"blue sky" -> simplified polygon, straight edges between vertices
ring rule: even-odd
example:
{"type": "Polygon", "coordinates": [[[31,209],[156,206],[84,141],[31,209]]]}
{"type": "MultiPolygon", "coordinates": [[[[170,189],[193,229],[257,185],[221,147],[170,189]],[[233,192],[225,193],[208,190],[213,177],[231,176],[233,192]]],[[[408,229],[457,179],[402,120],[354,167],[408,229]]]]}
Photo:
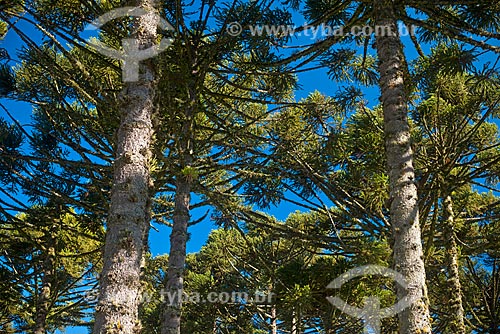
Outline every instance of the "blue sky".
{"type": "MultiPolygon", "coordinates": [[[[296,92],[297,99],[304,98],[313,90],[317,90],[327,95],[334,94],[337,89],[329,79],[324,71],[313,71],[300,74],[300,82],[304,89],[296,92]]],[[[209,216],[203,221],[189,229],[190,237],[187,247],[188,253],[197,252],[206,241],[210,231],[217,228],[213,223],[209,216]]],[[[150,234],[150,247],[151,253],[155,256],[168,253],[170,245],[169,240],[170,228],[166,226],[156,224],[155,228],[159,230],[151,229],[150,234]]],[[[21,124],[29,126],[31,119],[32,107],[29,103],[24,103],[2,99],[0,101],[21,124]]],[[[17,53],[23,45],[21,39],[11,30],[4,39],[0,41],[0,48],[6,48],[11,56],[15,61],[17,58],[17,53]]],[[[274,207],[268,212],[283,221],[292,212],[301,208],[288,203],[284,203],[276,207],[274,207]]],[[[42,35],[35,30],[29,25],[22,22],[17,26],[26,33],[37,43],[42,43],[42,35]]],[[[85,327],[78,328],[74,328],[67,328],[66,331],[59,333],[80,334],[87,334],[85,327]]],[[[192,216],[194,220],[206,212],[206,208],[192,209],[192,216]]],[[[0,116],[8,120],[9,118],[4,112],[0,110],[0,116]]],[[[10,65],[15,65],[15,62],[11,62],[10,65]]],[[[19,198],[25,201],[26,198],[19,198]]]]}
{"type": "MultiPolygon", "coordinates": [[[[307,95],[316,90],[326,95],[332,95],[336,93],[339,88],[328,77],[325,70],[316,70],[298,74],[301,87],[303,88],[295,92],[297,99],[305,98],[307,95]]],[[[208,217],[204,221],[190,228],[191,237],[187,247],[188,252],[197,252],[205,242],[211,230],[217,228],[208,217]]],[[[152,229],[150,233],[150,243],[151,251],[154,256],[167,253],[169,248],[169,228],[165,226],[155,225],[159,232],[152,229]]],[[[3,99],[0,102],[8,109],[21,124],[26,125],[31,124],[31,119],[32,105],[25,103],[3,99]]],[[[17,53],[23,45],[21,39],[11,30],[7,35],[5,39],[0,41],[0,48],[6,48],[13,59],[17,59],[17,53]]],[[[288,203],[283,203],[277,207],[273,207],[269,212],[282,221],[292,212],[300,208],[288,203]]],[[[20,21],[18,27],[32,38],[36,42],[42,43],[43,39],[41,34],[35,30],[28,24],[20,21]]],[[[193,210],[192,214],[193,220],[202,215],[206,212],[206,208],[202,208],[193,210]]],[[[2,110],[0,116],[9,119],[2,110]]]]}

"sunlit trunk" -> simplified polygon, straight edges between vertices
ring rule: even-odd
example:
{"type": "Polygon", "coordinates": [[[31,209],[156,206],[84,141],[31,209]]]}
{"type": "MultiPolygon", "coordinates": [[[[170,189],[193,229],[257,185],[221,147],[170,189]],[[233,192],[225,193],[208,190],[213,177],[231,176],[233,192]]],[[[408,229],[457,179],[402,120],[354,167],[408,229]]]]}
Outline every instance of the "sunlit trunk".
{"type": "Polygon", "coordinates": [[[410,141],[410,132],[407,111],[407,99],[404,81],[405,62],[402,50],[403,46],[399,37],[393,7],[393,1],[387,0],[375,0],[374,5],[376,32],[376,46],[379,62],[381,100],[384,113],[384,121],[385,143],[390,189],[390,214],[394,243],[393,248],[395,269],[403,275],[407,282],[407,290],[399,287],[397,291],[399,300],[407,295],[415,301],[412,306],[399,313],[399,330],[401,334],[431,333],[426,284],[426,278],[423,258],[421,234],[419,222],[418,201],[413,162],[413,154],[410,141]]]}
{"type": "Polygon", "coordinates": [[[292,313],[292,321],[291,334],[300,334],[300,314],[294,309],[292,313]]]}
{"type": "Polygon", "coordinates": [[[449,325],[453,333],[461,334],[465,334],[466,330],[464,320],[464,312],[462,298],[462,290],[459,273],[459,265],[458,261],[459,256],[454,229],[454,219],[453,204],[451,196],[447,195],[443,203],[444,207],[443,208],[445,223],[447,247],[448,277],[450,296],[450,311],[451,321],[449,325]]]}
{"type": "MultiPolygon", "coordinates": [[[[140,63],[139,80],[135,82],[126,82],[121,96],[121,119],[118,131],[115,154],[113,182],[109,213],[106,226],[107,232],[104,253],[104,262],[100,280],[99,302],[96,308],[94,334],[115,333],[131,334],[139,333],[141,329],[138,312],[141,296],[141,287],[140,280],[145,244],[150,221],[152,183],[149,168],[151,138],[153,134],[152,117],[154,108],[153,104],[155,92],[154,82],[155,74],[153,63],[147,60],[140,63]]],[[[158,22],[153,0],[139,0],[136,4],[150,13],[137,19],[133,37],[138,40],[140,47],[146,49],[156,43],[158,22]]]]}
{"type": "Polygon", "coordinates": [[[277,317],[276,306],[274,305],[272,305],[271,314],[271,334],[277,334],[277,317]]]}

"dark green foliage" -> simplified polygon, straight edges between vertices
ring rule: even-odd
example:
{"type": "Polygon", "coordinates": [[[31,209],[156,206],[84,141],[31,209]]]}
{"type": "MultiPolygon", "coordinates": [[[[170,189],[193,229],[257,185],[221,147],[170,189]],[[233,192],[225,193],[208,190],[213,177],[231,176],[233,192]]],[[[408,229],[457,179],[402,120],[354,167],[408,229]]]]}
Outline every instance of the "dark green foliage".
{"type": "Polygon", "coordinates": [[[23,163],[15,157],[20,154],[20,150],[23,143],[23,135],[20,129],[14,124],[8,124],[5,120],[0,118],[0,182],[6,185],[14,186],[13,185],[15,178],[15,173],[20,171],[19,170],[23,163]]]}
{"type": "Polygon", "coordinates": [[[376,85],[378,78],[375,66],[375,58],[369,55],[362,56],[356,55],[356,51],[348,49],[342,48],[341,49],[328,51],[322,57],[322,64],[328,68],[328,74],[331,79],[338,82],[358,82],[366,86],[376,85]]]}
{"type": "Polygon", "coordinates": [[[15,92],[16,88],[15,79],[13,72],[10,67],[6,64],[0,64],[0,97],[6,97],[10,95],[15,92]]]}
{"type": "MultiPolygon", "coordinates": [[[[189,255],[186,268],[186,297],[188,301],[184,304],[183,333],[205,333],[208,327],[224,333],[266,333],[270,332],[271,312],[276,312],[278,331],[290,331],[294,319],[298,321],[297,326],[306,332],[314,332],[314,327],[353,333],[362,329],[362,323],[357,319],[351,319],[328,303],[326,297],[333,294],[340,295],[354,305],[362,306],[363,296],[376,295],[381,297],[383,306],[395,302],[391,283],[381,278],[367,278],[352,282],[341,291],[330,291],[325,288],[332,280],[354,266],[367,263],[385,264],[388,257],[387,243],[358,238],[362,260],[350,260],[346,257],[329,254],[319,255],[320,250],[311,243],[297,240],[253,226],[247,226],[245,234],[234,229],[212,231],[208,241],[198,253],[189,255]],[[246,294],[245,300],[237,299],[228,303],[220,302],[211,303],[201,301],[211,293],[226,293],[230,295],[235,292],[246,294]],[[270,298],[263,298],[261,304],[251,300],[256,293],[265,296],[272,294],[270,298]],[[199,294],[200,301],[196,301],[195,294],[199,294]]],[[[150,261],[146,272],[147,292],[152,291],[151,300],[143,305],[143,319],[150,333],[156,333],[158,325],[155,315],[161,305],[158,301],[158,294],[164,275],[166,262],[162,256],[150,261]]],[[[287,225],[319,233],[318,226],[327,225],[327,217],[315,214],[294,213],[287,220],[287,225]]],[[[384,321],[384,330],[394,329],[394,323],[391,318],[384,321]]]]}
{"type": "Polygon", "coordinates": [[[0,329],[14,328],[19,332],[31,332],[41,306],[39,302],[44,282],[48,281],[50,285],[50,300],[46,327],[49,331],[78,323],[88,316],[88,310],[93,306],[91,300],[86,298],[86,292],[95,285],[95,274],[99,264],[99,249],[103,231],[87,233],[76,215],[72,211],[60,216],[62,207],[48,207],[33,207],[9,222],[3,222],[0,231],[0,270],[2,289],[2,301],[0,313],[0,329]]]}

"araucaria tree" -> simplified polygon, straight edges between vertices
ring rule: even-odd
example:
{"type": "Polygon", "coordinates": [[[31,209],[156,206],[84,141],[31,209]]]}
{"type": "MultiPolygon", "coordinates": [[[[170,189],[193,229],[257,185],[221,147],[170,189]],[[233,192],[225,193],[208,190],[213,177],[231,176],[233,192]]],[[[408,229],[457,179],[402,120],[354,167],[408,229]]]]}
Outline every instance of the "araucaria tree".
{"type": "Polygon", "coordinates": [[[380,1],[374,3],[374,20],[375,28],[379,30],[375,40],[379,62],[378,66],[381,95],[380,99],[384,113],[385,144],[389,183],[390,216],[394,243],[393,248],[395,269],[403,274],[408,283],[407,289],[398,288],[398,299],[409,298],[412,302],[411,306],[399,314],[401,333],[431,333],[431,327],[427,298],[425,269],[423,256],[417,190],[415,179],[413,156],[411,146],[407,107],[407,94],[405,90],[405,64],[403,52],[403,46],[399,37],[392,1],[380,1]]]}
{"type": "MultiPolygon", "coordinates": [[[[152,188],[149,166],[151,155],[151,143],[153,132],[152,116],[154,111],[155,85],[155,69],[153,60],[146,60],[140,63],[138,82],[125,82],[119,98],[121,117],[116,142],[113,179],[104,253],[104,264],[100,279],[100,291],[98,304],[96,308],[94,333],[138,333],[141,327],[138,318],[138,310],[141,299],[140,279],[146,240],[149,229],[150,220],[152,188]]],[[[154,0],[138,0],[135,5],[145,10],[147,14],[134,19],[131,37],[136,38],[140,51],[152,47],[157,43],[158,15],[154,0]]]]}
{"type": "Polygon", "coordinates": [[[378,57],[378,75],[381,101],[384,113],[385,144],[390,193],[390,213],[393,239],[394,263],[395,269],[401,272],[407,280],[408,289],[398,289],[399,297],[407,296],[414,301],[413,305],[399,315],[401,333],[431,333],[431,327],[427,297],[418,206],[416,182],[407,111],[411,86],[407,79],[408,68],[399,31],[401,26],[405,24],[418,52],[423,53],[414,30],[418,27],[421,38],[427,42],[442,38],[446,38],[470,44],[483,49],[498,52],[500,49],[492,43],[484,43],[480,38],[499,39],[498,22],[492,21],[492,17],[498,18],[499,12],[497,6],[491,3],[478,5],[474,2],[466,1],[462,4],[446,1],[402,1],[384,0],[362,1],[334,1],[330,3],[313,0],[306,2],[306,16],[316,24],[341,25],[344,32],[365,25],[370,27],[372,34],[335,34],[324,39],[290,57],[287,61],[293,61],[310,55],[310,60],[316,58],[321,51],[325,51],[334,45],[341,43],[347,44],[355,42],[364,47],[362,56],[356,58],[356,51],[343,49],[328,51],[323,59],[324,65],[330,67],[330,74],[335,78],[346,79],[347,68],[351,66],[353,75],[347,78],[360,81],[364,84],[370,83],[366,75],[373,63],[368,56],[368,47],[372,41],[378,57]]]}
{"type": "Polygon", "coordinates": [[[498,59],[474,74],[474,60],[499,51],[500,6],[492,1],[408,0],[288,0],[278,5],[274,0],[253,1],[67,0],[10,0],[0,3],[0,38],[14,33],[25,46],[18,54],[0,48],[0,97],[32,104],[32,124],[26,127],[9,108],[0,103],[0,300],[0,332],[29,331],[40,334],[70,323],[93,327],[92,334],[179,333],[360,332],[364,324],[327,303],[328,283],[348,269],[369,263],[390,266],[405,276],[407,286],[399,286],[385,278],[363,277],[337,291],[359,307],[371,292],[381,296],[383,306],[407,297],[412,306],[382,322],[382,330],[406,334],[499,332],[499,247],[495,229],[500,218],[498,197],[499,149],[497,122],[499,100],[498,59]],[[173,38],[169,49],[138,63],[138,77],[120,77],[123,68],[132,65],[100,54],[94,42],[119,50],[124,39],[134,39],[140,51],[155,47],[163,38],[173,38]],[[343,30],[299,47],[294,54],[283,48],[292,36],[262,26],[289,26],[299,8],[313,26],[342,26],[343,30]],[[316,61],[334,81],[344,84],[337,95],[330,97],[318,92],[296,101],[293,94],[305,64],[316,61]],[[253,305],[249,299],[227,305],[183,303],[183,292],[238,291],[265,290],[278,296],[264,305],[253,305]],[[151,259],[147,249],[150,222],[171,225],[170,256],[151,259]],[[225,229],[213,232],[206,247],[196,255],[186,254],[190,226],[204,221],[207,216],[225,229]],[[86,24],[113,9],[139,7],[145,15],[114,18],[100,28],[99,34],[85,41],[80,34],[86,24]],[[380,104],[372,106],[362,98],[362,86],[378,85],[380,104]],[[101,265],[97,304],[79,295],[95,283],[101,265]],[[413,66],[404,49],[413,46],[420,57],[413,66]],[[310,211],[281,216],[288,205],[310,211]],[[31,25],[42,38],[41,44],[19,22],[31,25]],[[102,263],[96,259],[106,232],[102,263]],[[170,23],[170,29],[161,32],[160,17],[170,23]],[[148,305],[143,289],[158,298],[148,305]],[[191,217],[194,209],[207,209],[207,214],[191,217]],[[437,286],[427,297],[426,281],[437,286]],[[160,292],[166,290],[165,303],[159,303],[160,292]]]}

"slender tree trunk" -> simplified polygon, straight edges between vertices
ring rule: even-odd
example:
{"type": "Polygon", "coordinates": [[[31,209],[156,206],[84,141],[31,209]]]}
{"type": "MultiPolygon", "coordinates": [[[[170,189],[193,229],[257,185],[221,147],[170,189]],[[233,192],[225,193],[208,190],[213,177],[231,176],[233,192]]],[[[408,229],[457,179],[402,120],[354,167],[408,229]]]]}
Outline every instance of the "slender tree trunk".
{"type": "Polygon", "coordinates": [[[496,257],[491,265],[491,273],[489,285],[485,286],[489,293],[486,294],[486,298],[485,303],[488,304],[489,321],[490,325],[488,334],[500,334],[500,319],[498,310],[500,309],[500,265],[496,257]]]}
{"type": "Polygon", "coordinates": [[[291,334],[300,334],[300,313],[299,313],[295,310],[293,310],[292,315],[292,319],[291,334]]]}
{"type": "Polygon", "coordinates": [[[272,305],[271,312],[271,334],[277,334],[277,317],[276,306],[274,305],[272,305]]]}
{"type": "Polygon", "coordinates": [[[407,282],[407,290],[399,287],[397,293],[399,299],[408,296],[415,301],[413,305],[399,313],[399,330],[401,334],[431,333],[430,320],[426,287],[426,278],[423,257],[421,234],[419,222],[418,201],[413,164],[413,154],[410,142],[410,131],[407,117],[407,99],[404,82],[404,57],[394,15],[393,0],[375,0],[374,4],[376,32],[376,46],[379,62],[381,100],[384,112],[384,125],[386,152],[390,189],[390,196],[391,202],[390,213],[394,242],[393,248],[395,269],[403,275],[407,282]]]}
{"type": "Polygon", "coordinates": [[[187,232],[190,216],[189,212],[190,200],[190,183],[180,178],[176,183],[175,209],[173,220],[173,225],[170,238],[170,249],[167,273],[167,296],[166,300],[167,304],[165,310],[161,334],[180,334],[183,285],[184,269],[186,257],[186,245],[188,236],[187,232]]]}
{"type": "Polygon", "coordinates": [[[167,303],[164,314],[162,323],[161,334],[180,334],[184,270],[186,258],[186,247],[188,236],[188,225],[190,218],[190,197],[193,179],[194,176],[192,167],[193,157],[193,121],[196,105],[196,89],[189,87],[189,105],[186,107],[185,118],[182,129],[183,135],[179,137],[180,142],[178,144],[181,161],[181,174],[177,175],[176,182],[175,204],[172,229],[170,237],[170,247],[168,267],[166,277],[167,283],[166,287],[167,295],[166,301],[167,303]]]}
{"type": "MultiPolygon", "coordinates": [[[[138,309],[141,298],[141,289],[140,278],[145,243],[150,221],[152,183],[149,169],[150,145],[153,132],[152,117],[154,106],[155,85],[154,81],[155,75],[153,63],[147,59],[140,64],[138,82],[127,82],[121,95],[122,111],[120,126],[117,135],[116,154],[114,164],[114,175],[109,213],[107,221],[107,233],[104,251],[104,264],[100,279],[100,291],[98,304],[96,308],[94,334],[116,333],[131,334],[140,332],[141,327],[138,315],[138,309]]],[[[154,6],[154,0],[139,0],[135,3],[150,13],[137,19],[133,38],[137,39],[141,49],[146,49],[156,43],[157,35],[157,12],[154,6]]]]}
{"type": "Polygon", "coordinates": [[[443,212],[444,212],[446,235],[447,243],[448,244],[447,257],[449,276],[448,280],[450,285],[450,306],[452,319],[450,323],[450,327],[453,333],[461,334],[465,334],[466,330],[464,320],[464,311],[462,299],[462,290],[459,273],[459,265],[458,260],[459,256],[454,229],[454,219],[453,204],[451,196],[445,196],[443,212]]]}
{"type": "MultiPolygon", "coordinates": [[[[35,322],[34,331],[33,329],[34,334],[46,334],[46,328],[47,318],[49,313],[50,307],[50,302],[52,290],[52,283],[53,281],[55,248],[51,245],[47,250],[46,258],[43,263],[41,283],[41,289],[36,309],[37,311],[35,322]]],[[[51,242],[53,241],[51,238],[51,242]]]]}

